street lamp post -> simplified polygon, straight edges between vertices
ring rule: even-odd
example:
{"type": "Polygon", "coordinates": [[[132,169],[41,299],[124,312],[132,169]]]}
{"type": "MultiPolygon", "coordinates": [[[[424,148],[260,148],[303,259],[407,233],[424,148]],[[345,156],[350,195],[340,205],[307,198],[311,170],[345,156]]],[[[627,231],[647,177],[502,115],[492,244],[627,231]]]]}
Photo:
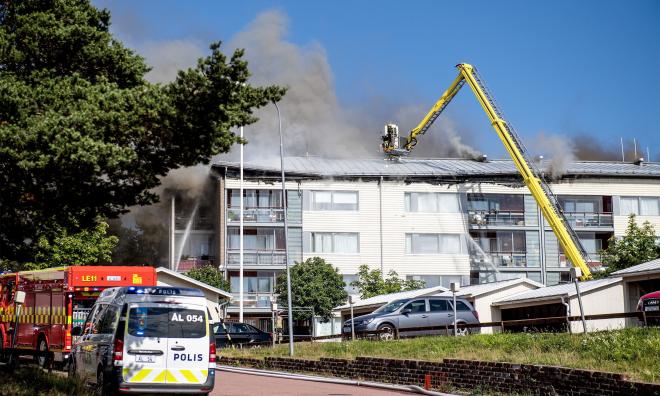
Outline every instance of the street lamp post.
{"type": "MultiPolygon", "coordinates": [[[[243,322],[244,318],[244,287],[243,283],[244,271],[244,194],[243,180],[244,176],[244,144],[240,143],[240,183],[239,194],[240,198],[239,213],[239,322],[243,322]]],[[[243,125],[240,128],[240,137],[243,141],[243,125]]]]}
{"type": "Polygon", "coordinates": [[[280,142],[281,175],[282,181],[282,197],[284,217],[284,228],[285,250],[285,259],[287,286],[287,297],[289,344],[289,355],[293,357],[294,353],[292,301],[291,286],[290,269],[288,249],[288,220],[287,199],[285,183],[284,152],[281,116],[279,107],[275,101],[273,101],[277,111],[278,119],[278,126],[280,142]]]}
{"type": "Polygon", "coordinates": [[[457,325],[457,318],[456,297],[456,293],[459,292],[460,288],[460,283],[456,282],[452,282],[450,285],[450,288],[452,292],[453,296],[453,315],[454,321],[453,325],[454,329],[454,336],[458,336],[457,325]]]}
{"type": "Polygon", "coordinates": [[[580,311],[581,319],[583,327],[583,332],[586,333],[587,331],[587,327],[583,307],[580,291],[578,278],[582,276],[582,272],[580,268],[573,267],[569,270],[574,280],[579,307],[580,311]]]}
{"type": "Polygon", "coordinates": [[[354,302],[353,297],[352,295],[349,295],[350,314],[351,316],[351,329],[352,341],[355,341],[355,336],[354,317],[354,311],[353,306],[354,302]]]}

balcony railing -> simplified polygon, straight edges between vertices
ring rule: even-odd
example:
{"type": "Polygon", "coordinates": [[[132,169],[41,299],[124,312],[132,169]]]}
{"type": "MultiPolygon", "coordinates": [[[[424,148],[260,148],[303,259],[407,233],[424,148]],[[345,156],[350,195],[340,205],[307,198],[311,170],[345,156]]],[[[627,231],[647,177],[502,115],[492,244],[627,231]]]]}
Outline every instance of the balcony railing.
{"type": "MultiPolygon", "coordinates": [[[[246,208],[243,212],[243,221],[246,222],[269,223],[278,223],[284,221],[284,210],[281,208],[246,208]]],[[[228,221],[240,221],[240,208],[230,208],[227,212],[228,221]]]]}
{"type": "Polygon", "coordinates": [[[484,226],[487,225],[517,225],[521,226],[525,225],[525,221],[524,212],[520,211],[478,211],[470,210],[468,212],[470,225],[484,226]]]}
{"type": "MultiPolygon", "coordinates": [[[[191,230],[212,230],[214,226],[213,223],[213,218],[209,216],[195,216],[192,220],[191,230]]],[[[190,220],[190,216],[176,215],[175,218],[175,225],[177,230],[185,230],[190,220]]]]}
{"type": "Polygon", "coordinates": [[[572,227],[613,227],[613,220],[612,213],[604,213],[582,212],[564,212],[565,216],[572,227]]]}
{"type": "MultiPolygon", "coordinates": [[[[244,296],[243,303],[244,308],[271,308],[271,299],[273,295],[272,293],[244,293],[243,298],[244,296]]],[[[239,293],[232,293],[232,300],[230,304],[231,307],[239,307],[239,293]]]]}
{"type": "Polygon", "coordinates": [[[486,256],[485,258],[481,253],[471,252],[471,255],[473,263],[485,263],[492,262],[492,264],[498,267],[528,267],[528,262],[527,253],[521,252],[483,252],[486,256]]]}
{"type": "MultiPolygon", "coordinates": [[[[266,265],[264,266],[272,265],[274,266],[285,265],[285,250],[244,250],[244,257],[243,261],[244,265],[266,265]]],[[[238,250],[228,250],[228,265],[240,265],[240,254],[238,250]]]]}
{"type": "Polygon", "coordinates": [[[208,265],[215,265],[215,256],[204,256],[201,258],[183,258],[179,261],[178,270],[180,272],[186,272],[192,269],[201,268],[208,265]]]}

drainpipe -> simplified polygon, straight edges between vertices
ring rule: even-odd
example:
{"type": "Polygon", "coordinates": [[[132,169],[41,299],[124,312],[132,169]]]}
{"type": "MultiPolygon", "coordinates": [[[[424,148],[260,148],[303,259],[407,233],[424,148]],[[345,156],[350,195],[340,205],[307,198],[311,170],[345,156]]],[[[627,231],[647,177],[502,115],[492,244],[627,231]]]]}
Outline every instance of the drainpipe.
{"type": "Polygon", "coordinates": [[[169,253],[169,266],[171,270],[174,270],[176,265],[175,262],[175,220],[175,195],[173,194],[171,198],[170,223],[170,233],[169,248],[170,246],[169,253]]]}
{"type": "Polygon", "coordinates": [[[383,177],[381,176],[378,184],[379,186],[379,221],[380,243],[380,268],[382,277],[384,278],[384,256],[383,227],[383,204],[382,197],[383,177]]]}

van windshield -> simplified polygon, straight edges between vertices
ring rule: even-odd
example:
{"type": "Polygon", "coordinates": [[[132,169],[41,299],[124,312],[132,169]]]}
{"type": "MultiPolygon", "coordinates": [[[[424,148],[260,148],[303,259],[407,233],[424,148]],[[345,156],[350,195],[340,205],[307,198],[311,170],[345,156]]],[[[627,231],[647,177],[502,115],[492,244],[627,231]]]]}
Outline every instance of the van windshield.
{"type": "Polygon", "coordinates": [[[138,337],[187,338],[200,338],[206,336],[206,323],[204,311],[200,310],[180,308],[154,307],[138,307],[130,309],[128,321],[128,333],[132,336],[138,337]]]}
{"type": "Polygon", "coordinates": [[[374,311],[374,313],[391,313],[395,311],[401,307],[407,300],[396,300],[386,305],[381,307],[374,311]]]}

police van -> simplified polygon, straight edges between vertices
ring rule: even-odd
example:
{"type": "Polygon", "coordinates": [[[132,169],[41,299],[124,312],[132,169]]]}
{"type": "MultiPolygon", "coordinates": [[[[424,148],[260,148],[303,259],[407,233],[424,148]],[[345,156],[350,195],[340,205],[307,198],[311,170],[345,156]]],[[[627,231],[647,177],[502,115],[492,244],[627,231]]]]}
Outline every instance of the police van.
{"type": "Polygon", "coordinates": [[[99,396],[117,393],[168,393],[207,394],[213,390],[215,379],[215,342],[210,328],[209,317],[205,298],[202,292],[196,289],[169,287],[117,287],[103,290],[83,325],[73,328],[72,335],[79,337],[73,347],[69,367],[69,376],[81,378],[93,386],[99,396]]]}

